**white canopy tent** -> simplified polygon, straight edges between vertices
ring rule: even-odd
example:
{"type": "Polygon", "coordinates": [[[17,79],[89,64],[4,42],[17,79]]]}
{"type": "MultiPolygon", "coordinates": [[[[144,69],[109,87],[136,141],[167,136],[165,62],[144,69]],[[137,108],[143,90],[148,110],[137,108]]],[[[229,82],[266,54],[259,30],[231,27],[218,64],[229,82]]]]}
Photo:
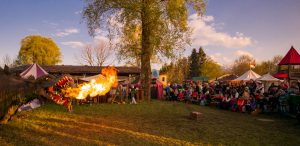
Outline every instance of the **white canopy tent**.
{"type": "Polygon", "coordinates": [[[263,82],[265,90],[264,88],[264,91],[267,92],[272,83],[277,84],[282,80],[276,78],[271,75],[271,74],[268,73],[264,75],[257,79],[257,81],[259,81],[263,82]]]}
{"type": "Polygon", "coordinates": [[[31,76],[35,77],[33,78],[35,79],[39,78],[43,76],[48,75],[48,74],[43,68],[38,65],[39,64],[34,63],[21,73],[20,76],[25,79],[27,79],[31,76]]]}
{"type": "Polygon", "coordinates": [[[252,79],[252,80],[256,80],[257,78],[262,77],[260,75],[251,70],[250,70],[246,72],[242,75],[234,80],[232,81],[248,81],[252,79]]]}
{"type": "Polygon", "coordinates": [[[262,81],[275,82],[279,82],[280,80],[272,76],[272,75],[268,73],[264,75],[257,79],[257,80],[262,81]]]}

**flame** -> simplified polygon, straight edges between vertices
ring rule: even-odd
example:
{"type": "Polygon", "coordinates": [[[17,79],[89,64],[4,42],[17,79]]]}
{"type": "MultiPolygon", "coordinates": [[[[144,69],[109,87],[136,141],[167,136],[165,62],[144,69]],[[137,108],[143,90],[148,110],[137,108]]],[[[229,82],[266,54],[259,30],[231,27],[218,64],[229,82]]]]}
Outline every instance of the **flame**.
{"type": "Polygon", "coordinates": [[[92,97],[104,95],[108,92],[110,91],[111,87],[117,87],[118,83],[117,78],[117,70],[113,67],[105,67],[107,68],[103,68],[101,73],[98,78],[94,79],[87,83],[80,84],[77,88],[69,88],[64,91],[67,96],[72,97],[78,99],[84,99],[89,96],[92,97]]]}

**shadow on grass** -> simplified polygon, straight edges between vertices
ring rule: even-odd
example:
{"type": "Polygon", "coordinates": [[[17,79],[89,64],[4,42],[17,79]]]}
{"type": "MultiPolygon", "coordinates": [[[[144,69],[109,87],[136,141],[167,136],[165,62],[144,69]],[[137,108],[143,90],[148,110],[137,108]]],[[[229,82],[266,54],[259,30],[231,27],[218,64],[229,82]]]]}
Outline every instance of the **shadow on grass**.
{"type": "Polygon", "coordinates": [[[162,145],[202,145],[202,143],[192,143],[187,141],[166,137],[145,133],[117,127],[118,126],[108,126],[103,124],[99,124],[92,122],[85,122],[81,120],[77,120],[66,118],[62,120],[55,118],[50,118],[34,117],[34,120],[26,120],[24,121],[34,125],[35,129],[39,130],[40,129],[46,129],[42,126],[47,126],[46,131],[70,138],[73,138],[77,140],[89,141],[93,141],[97,144],[102,144],[100,143],[104,141],[93,140],[98,137],[94,137],[94,139],[89,138],[95,134],[106,134],[107,132],[111,134],[116,135],[124,141],[128,136],[131,140],[135,140],[135,144],[146,144],[144,143],[139,143],[142,141],[147,141],[147,143],[150,143],[162,145]],[[63,130],[59,128],[64,127],[63,130]]]}
{"type": "Polygon", "coordinates": [[[13,141],[12,144],[15,145],[21,144],[14,139],[23,139],[19,141],[25,141],[23,145],[52,145],[99,145],[103,144],[130,145],[192,145],[210,144],[215,145],[221,144],[228,145],[297,145],[300,141],[299,137],[300,131],[299,127],[294,125],[294,120],[283,118],[279,118],[266,115],[261,115],[254,117],[248,114],[239,113],[221,110],[214,108],[188,104],[172,102],[167,102],[153,101],[155,102],[144,103],[136,105],[96,104],[91,106],[87,105],[79,106],[74,106],[74,113],[68,113],[66,108],[58,105],[48,104],[38,109],[18,114],[17,118],[7,125],[11,126],[0,129],[0,137],[6,141],[13,141]],[[200,121],[190,120],[189,115],[191,111],[197,111],[203,113],[203,117],[200,121]],[[255,119],[259,118],[265,118],[273,118],[276,122],[262,122],[255,119]],[[11,130],[15,132],[11,134],[3,134],[2,130],[8,132],[11,130]],[[22,133],[30,134],[31,137],[27,138],[22,133]]]}
{"type": "Polygon", "coordinates": [[[41,132],[33,129],[29,127],[25,127],[21,128],[13,125],[3,125],[1,126],[0,127],[1,135],[2,139],[6,140],[10,140],[9,141],[5,141],[4,145],[45,145],[54,145],[50,141],[42,137],[46,136],[44,132],[41,132]]]}

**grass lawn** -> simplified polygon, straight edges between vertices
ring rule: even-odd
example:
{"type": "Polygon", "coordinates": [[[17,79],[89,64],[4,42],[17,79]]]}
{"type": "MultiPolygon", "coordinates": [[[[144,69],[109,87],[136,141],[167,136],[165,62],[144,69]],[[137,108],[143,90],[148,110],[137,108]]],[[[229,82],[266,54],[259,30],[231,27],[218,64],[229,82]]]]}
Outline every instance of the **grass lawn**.
{"type": "Polygon", "coordinates": [[[74,106],[74,113],[68,113],[65,107],[49,103],[37,109],[30,111],[17,114],[9,124],[5,125],[0,125],[0,145],[244,145],[281,145],[279,146],[288,145],[295,146],[300,144],[300,126],[295,124],[297,120],[276,116],[264,115],[254,116],[246,114],[220,110],[214,108],[174,102],[156,101],[152,101],[136,105],[124,104],[126,105],[108,104],[101,104],[74,106]],[[203,113],[203,119],[196,121],[188,118],[191,111],[198,111],[203,113]],[[258,118],[265,118],[274,120],[273,122],[259,121],[258,118]]]}

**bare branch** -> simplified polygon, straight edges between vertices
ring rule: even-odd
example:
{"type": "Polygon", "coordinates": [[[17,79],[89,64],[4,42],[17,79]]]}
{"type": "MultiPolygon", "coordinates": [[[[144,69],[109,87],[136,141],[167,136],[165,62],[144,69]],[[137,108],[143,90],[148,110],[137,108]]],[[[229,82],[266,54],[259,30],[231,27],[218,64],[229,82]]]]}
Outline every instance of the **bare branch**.
{"type": "Polygon", "coordinates": [[[83,65],[86,64],[92,66],[96,65],[97,66],[103,66],[111,55],[112,54],[112,50],[109,48],[107,43],[103,41],[99,41],[95,46],[91,45],[92,44],[87,45],[82,49],[79,63],[83,65]]]}
{"type": "Polygon", "coordinates": [[[109,49],[108,44],[103,41],[102,41],[98,43],[94,49],[95,59],[95,64],[99,66],[102,66],[107,60],[111,55],[112,53],[113,52],[109,49]]]}
{"type": "Polygon", "coordinates": [[[2,61],[3,65],[6,65],[10,67],[12,66],[13,62],[11,58],[7,53],[4,57],[3,55],[2,61]]]}
{"type": "Polygon", "coordinates": [[[81,55],[81,59],[82,59],[84,63],[86,63],[91,66],[95,65],[94,64],[93,51],[93,46],[91,45],[86,45],[82,50],[81,55]]]}

